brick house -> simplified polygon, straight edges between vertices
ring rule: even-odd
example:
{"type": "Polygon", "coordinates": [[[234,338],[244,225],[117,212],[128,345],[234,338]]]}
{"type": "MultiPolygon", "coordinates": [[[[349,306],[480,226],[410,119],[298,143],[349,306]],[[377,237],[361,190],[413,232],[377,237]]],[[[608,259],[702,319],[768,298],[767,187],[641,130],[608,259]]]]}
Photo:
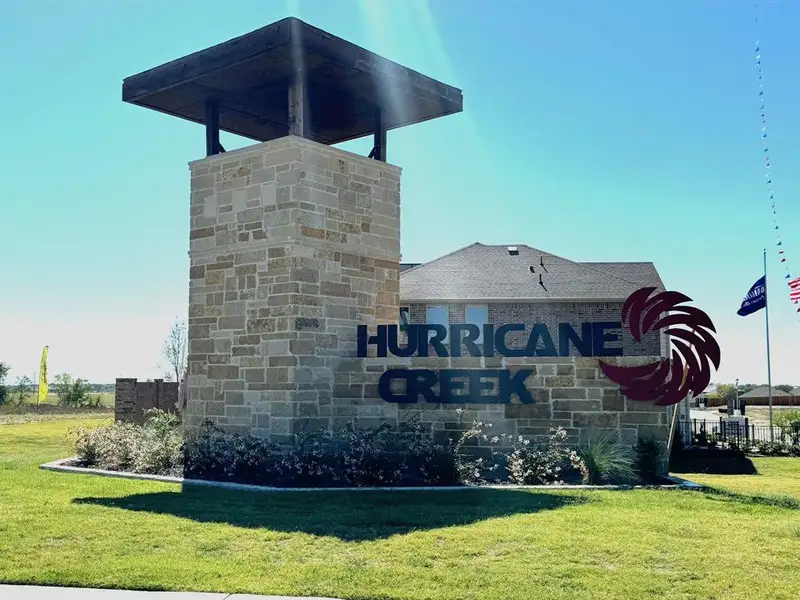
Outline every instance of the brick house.
{"type": "MultiPolygon", "coordinates": [[[[506,246],[475,243],[441,257],[422,264],[400,264],[399,324],[447,324],[470,323],[477,325],[533,324],[544,323],[550,332],[558,332],[560,324],[567,323],[579,332],[583,322],[620,323],[623,303],[631,293],[643,287],[665,288],[652,262],[579,263],[524,245],[506,246]]],[[[629,400],[601,373],[596,357],[582,357],[573,345],[565,345],[568,356],[521,358],[461,358],[435,359],[438,367],[475,368],[535,368],[535,375],[527,384],[535,399],[534,404],[466,405],[469,416],[493,423],[498,432],[526,435],[542,435],[552,426],[565,427],[571,440],[580,439],[595,428],[617,429],[622,439],[632,442],[641,437],[666,441],[668,429],[668,409],[648,403],[629,400]]],[[[624,364],[642,364],[668,355],[669,342],[665,335],[652,332],[635,341],[626,327],[608,330],[619,337],[610,346],[624,349],[624,356],[609,360],[624,364]]],[[[421,410],[424,419],[443,435],[456,428],[451,409],[441,405],[420,403],[399,407],[401,416],[405,410],[421,410]]],[[[510,332],[506,338],[508,348],[525,347],[527,332],[510,332]]],[[[425,368],[427,359],[412,359],[411,365],[425,368]]]]}

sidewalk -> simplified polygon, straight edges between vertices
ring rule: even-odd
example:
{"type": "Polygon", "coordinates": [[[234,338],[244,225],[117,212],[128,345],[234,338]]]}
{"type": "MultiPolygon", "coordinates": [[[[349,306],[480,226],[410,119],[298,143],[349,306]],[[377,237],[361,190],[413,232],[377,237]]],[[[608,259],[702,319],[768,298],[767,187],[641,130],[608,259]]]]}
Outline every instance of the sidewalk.
{"type": "Polygon", "coordinates": [[[339,600],[330,598],[307,597],[271,596],[217,593],[173,592],[160,592],[75,588],[5,585],[0,584],[0,600],[150,600],[339,600]]]}

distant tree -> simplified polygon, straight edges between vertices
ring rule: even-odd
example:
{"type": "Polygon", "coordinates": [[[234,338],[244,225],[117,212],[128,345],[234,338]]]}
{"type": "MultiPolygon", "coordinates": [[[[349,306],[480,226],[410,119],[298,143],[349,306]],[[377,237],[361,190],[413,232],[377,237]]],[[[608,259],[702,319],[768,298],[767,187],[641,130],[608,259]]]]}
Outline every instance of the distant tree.
{"type": "Polygon", "coordinates": [[[11,369],[9,364],[0,361],[0,405],[5,403],[7,391],[5,384],[5,379],[10,371],[11,369]]]}
{"type": "Polygon", "coordinates": [[[170,375],[174,374],[174,381],[180,382],[185,372],[187,355],[187,327],[185,321],[176,318],[172,328],[167,338],[164,343],[163,351],[163,355],[171,367],[171,371],[170,375]]]}
{"type": "Polygon", "coordinates": [[[783,391],[787,393],[791,393],[795,386],[794,386],[787,384],[782,384],[773,386],[776,389],[783,391]]]}
{"type": "Polygon", "coordinates": [[[17,378],[16,382],[11,391],[8,395],[11,402],[15,404],[23,404],[29,401],[33,395],[35,387],[33,382],[26,374],[17,378]]]}
{"type": "Polygon", "coordinates": [[[90,395],[90,387],[86,381],[79,378],[73,378],[72,374],[62,373],[55,376],[53,380],[53,387],[59,399],[59,403],[63,406],[81,407],[99,404],[99,395],[94,400],[90,395]]]}
{"type": "Polygon", "coordinates": [[[711,395],[714,397],[723,399],[725,405],[731,405],[735,401],[736,395],[736,386],[733,384],[718,384],[716,387],[716,391],[711,395]]]}

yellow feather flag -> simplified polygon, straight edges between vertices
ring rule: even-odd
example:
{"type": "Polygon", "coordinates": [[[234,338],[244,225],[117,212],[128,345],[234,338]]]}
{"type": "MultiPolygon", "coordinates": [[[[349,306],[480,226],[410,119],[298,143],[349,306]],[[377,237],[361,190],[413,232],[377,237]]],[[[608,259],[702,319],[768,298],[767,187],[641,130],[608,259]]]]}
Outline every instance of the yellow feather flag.
{"type": "Polygon", "coordinates": [[[37,401],[37,405],[47,398],[48,391],[47,374],[47,362],[48,346],[45,346],[43,350],[40,367],[39,376],[38,394],[37,401]]]}

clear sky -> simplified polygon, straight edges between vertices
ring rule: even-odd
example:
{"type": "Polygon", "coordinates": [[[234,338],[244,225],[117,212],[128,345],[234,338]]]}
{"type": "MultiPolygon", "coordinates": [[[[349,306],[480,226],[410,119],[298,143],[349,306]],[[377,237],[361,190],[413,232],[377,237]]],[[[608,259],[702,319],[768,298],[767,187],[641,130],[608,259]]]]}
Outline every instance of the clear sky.
{"type": "MultiPolygon", "coordinates": [[[[735,315],[743,295],[762,273],[762,248],[767,248],[772,281],[770,310],[774,383],[800,383],[800,319],[788,297],[777,254],[764,176],[754,48],[760,38],[777,208],[789,262],[800,276],[800,144],[800,81],[798,77],[800,5],[790,2],[762,4],[757,30],[752,2],[344,2],[40,1],[5,0],[0,28],[0,170],[3,194],[0,222],[0,360],[12,364],[11,378],[36,371],[43,344],[50,344],[50,374],[66,371],[93,381],[111,382],[116,376],[157,377],[161,344],[175,317],[186,315],[188,292],[188,162],[204,155],[203,127],[121,102],[123,78],[292,15],[464,91],[464,113],[388,133],[388,160],[403,167],[402,260],[423,262],[473,242],[526,244],[578,261],[654,261],[667,287],[688,293],[717,323],[724,364],[716,380],[766,381],[763,311],[745,319],[735,315]]],[[[362,139],[343,147],[366,155],[371,142],[362,139]]],[[[252,143],[223,135],[226,149],[252,143]]]]}

